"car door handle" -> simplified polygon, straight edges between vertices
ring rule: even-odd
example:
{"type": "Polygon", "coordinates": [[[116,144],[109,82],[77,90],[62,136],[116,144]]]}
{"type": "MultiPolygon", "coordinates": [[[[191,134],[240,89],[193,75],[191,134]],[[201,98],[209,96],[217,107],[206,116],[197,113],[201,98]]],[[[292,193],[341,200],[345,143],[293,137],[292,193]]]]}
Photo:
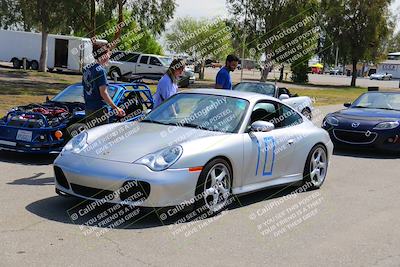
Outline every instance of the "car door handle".
{"type": "Polygon", "coordinates": [[[139,67],[142,65],[139,65],[141,64],[137,65],[139,67]]]}
{"type": "Polygon", "coordinates": [[[290,139],[289,141],[288,139],[288,144],[291,145],[293,145],[295,141],[294,139],[290,139]]]}

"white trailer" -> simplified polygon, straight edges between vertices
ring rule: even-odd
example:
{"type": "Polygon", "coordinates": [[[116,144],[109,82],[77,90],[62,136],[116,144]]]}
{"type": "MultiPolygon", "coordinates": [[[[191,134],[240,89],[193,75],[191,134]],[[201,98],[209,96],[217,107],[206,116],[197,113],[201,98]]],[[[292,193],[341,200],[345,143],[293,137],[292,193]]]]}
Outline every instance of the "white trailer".
{"type": "MultiPolygon", "coordinates": [[[[76,71],[77,72],[82,72],[82,68],[86,65],[91,63],[95,60],[92,55],[92,41],[88,38],[49,34],[47,41],[48,48],[47,59],[47,66],[50,70],[55,69],[76,71]]],[[[20,31],[0,30],[0,43],[2,44],[0,47],[0,61],[12,62],[14,68],[21,68],[23,64],[23,59],[26,59],[27,67],[36,70],[38,70],[41,51],[41,33],[26,32],[20,31]]],[[[104,40],[96,40],[99,42],[108,43],[104,40]]]]}

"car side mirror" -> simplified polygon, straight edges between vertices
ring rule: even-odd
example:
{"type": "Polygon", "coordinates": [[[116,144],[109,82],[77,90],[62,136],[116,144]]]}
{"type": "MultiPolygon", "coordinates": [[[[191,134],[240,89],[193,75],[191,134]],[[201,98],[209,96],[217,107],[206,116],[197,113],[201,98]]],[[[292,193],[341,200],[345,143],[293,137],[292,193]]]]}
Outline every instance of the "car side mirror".
{"type": "Polygon", "coordinates": [[[350,107],[352,103],[348,102],[346,103],[344,103],[344,107],[350,107]]]}
{"type": "Polygon", "coordinates": [[[280,100],[285,100],[290,98],[288,94],[281,94],[279,97],[280,100]]]}
{"type": "Polygon", "coordinates": [[[269,132],[276,128],[275,127],[272,123],[264,121],[256,121],[251,124],[251,131],[256,132],[269,132]]]}

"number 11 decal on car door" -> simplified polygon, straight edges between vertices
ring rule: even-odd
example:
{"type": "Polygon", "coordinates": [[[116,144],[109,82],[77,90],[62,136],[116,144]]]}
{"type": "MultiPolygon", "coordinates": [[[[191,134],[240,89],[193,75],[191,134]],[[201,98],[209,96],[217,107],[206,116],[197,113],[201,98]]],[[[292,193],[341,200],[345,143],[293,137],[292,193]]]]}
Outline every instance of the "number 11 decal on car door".
{"type": "Polygon", "coordinates": [[[274,165],[275,159],[275,151],[276,145],[275,140],[272,136],[268,136],[263,138],[263,142],[261,145],[259,140],[257,138],[258,152],[258,158],[256,166],[256,171],[255,175],[257,176],[259,174],[259,170],[263,177],[264,176],[272,176],[273,172],[274,165]]]}

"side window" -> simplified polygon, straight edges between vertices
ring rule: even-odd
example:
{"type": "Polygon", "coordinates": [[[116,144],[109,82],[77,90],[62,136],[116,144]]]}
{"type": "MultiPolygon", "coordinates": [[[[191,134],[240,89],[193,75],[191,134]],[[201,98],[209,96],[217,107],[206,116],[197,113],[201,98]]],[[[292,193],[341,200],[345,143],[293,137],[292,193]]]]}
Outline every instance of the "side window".
{"type": "Polygon", "coordinates": [[[276,128],[279,128],[280,124],[279,118],[279,114],[278,103],[274,102],[262,102],[256,104],[251,115],[250,124],[251,124],[256,121],[265,121],[270,122],[274,124],[276,128]]]}
{"type": "Polygon", "coordinates": [[[137,61],[138,55],[139,54],[127,53],[121,53],[120,60],[120,61],[127,62],[131,62],[135,63],[137,61]]]}
{"type": "Polygon", "coordinates": [[[149,57],[147,56],[142,56],[140,60],[140,63],[145,64],[147,64],[148,60],[149,57]]]}
{"type": "Polygon", "coordinates": [[[281,109],[281,114],[279,117],[279,118],[281,122],[281,126],[284,127],[295,126],[293,125],[301,124],[303,121],[302,117],[295,111],[289,107],[285,105],[281,104],[280,107],[281,105],[280,111],[281,109]]]}
{"type": "Polygon", "coordinates": [[[152,65],[158,66],[162,66],[161,62],[156,58],[154,57],[150,57],[150,61],[149,64],[152,65]]]}
{"type": "Polygon", "coordinates": [[[136,63],[139,57],[139,54],[137,54],[131,53],[133,54],[129,54],[129,58],[128,61],[132,63],[136,63]]]}
{"type": "Polygon", "coordinates": [[[112,54],[110,58],[110,60],[117,61],[119,61],[121,57],[121,52],[116,52],[112,53],[112,54]]]}
{"type": "Polygon", "coordinates": [[[288,89],[286,88],[279,88],[278,96],[279,94],[279,96],[283,94],[286,94],[290,96],[290,93],[288,89]]]}

